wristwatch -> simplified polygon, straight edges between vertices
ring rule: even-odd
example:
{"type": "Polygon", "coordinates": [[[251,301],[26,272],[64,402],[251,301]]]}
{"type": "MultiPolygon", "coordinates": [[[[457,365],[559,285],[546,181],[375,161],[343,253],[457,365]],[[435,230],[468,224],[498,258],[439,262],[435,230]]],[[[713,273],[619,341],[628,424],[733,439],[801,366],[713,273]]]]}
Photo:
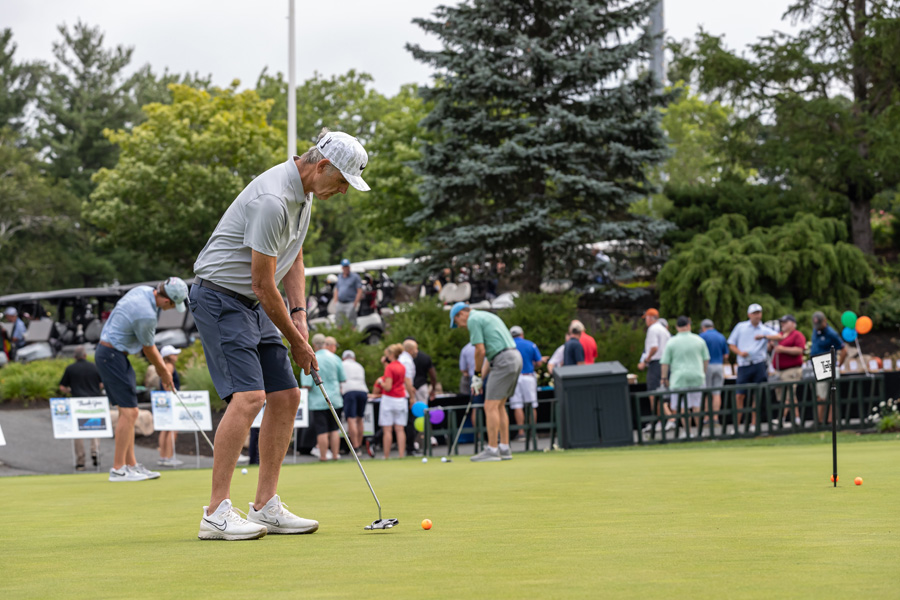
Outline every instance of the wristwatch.
{"type": "Polygon", "coordinates": [[[290,316],[294,316],[292,315],[298,312],[303,312],[308,314],[306,308],[304,307],[295,307],[290,310],[290,316]]]}

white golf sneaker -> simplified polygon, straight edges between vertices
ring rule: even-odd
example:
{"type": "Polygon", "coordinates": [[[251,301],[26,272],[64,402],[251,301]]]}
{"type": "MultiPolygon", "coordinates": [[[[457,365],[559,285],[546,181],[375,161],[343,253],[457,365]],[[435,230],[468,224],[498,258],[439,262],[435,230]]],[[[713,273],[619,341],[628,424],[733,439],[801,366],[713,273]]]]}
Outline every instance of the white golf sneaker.
{"type": "Polygon", "coordinates": [[[160,477],[160,472],[152,471],[143,466],[141,463],[137,463],[136,465],[128,467],[133,471],[145,475],[147,479],[155,479],[160,477]]]}
{"type": "Polygon", "coordinates": [[[469,458],[471,462],[493,462],[502,460],[500,453],[498,448],[493,448],[489,446],[486,446],[483,451],[469,458]]]}
{"type": "Polygon", "coordinates": [[[665,431],[670,431],[675,429],[677,425],[676,425],[675,421],[670,420],[666,423],[665,427],[665,431]]]}
{"type": "Polygon", "coordinates": [[[320,524],[316,521],[299,517],[288,510],[286,505],[281,502],[280,497],[276,494],[258,511],[254,508],[253,503],[249,503],[248,520],[253,523],[265,526],[270,534],[302,534],[315,532],[320,524]]]}
{"type": "Polygon", "coordinates": [[[125,465],[120,469],[110,468],[109,481],[116,482],[143,481],[149,479],[149,477],[136,471],[132,467],[125,465]]]}
{"type": "Polygon", "coordinates": [[[198,535],[198,539],[209,540],[223,540],[230,541],[260,539],[267,534],[267,527],[251,522],[244,518],[240,512],[232,506],[230,500],[224,499],[212,514],[208,514],[208,507],[204,507],[198,535]]]}
{"type": "Polygon", "coordinates": [[[506,449],[500,448],[499,453],[501,460],[512,460],[513,456],[511,450],[508,446],[506,449]]]}

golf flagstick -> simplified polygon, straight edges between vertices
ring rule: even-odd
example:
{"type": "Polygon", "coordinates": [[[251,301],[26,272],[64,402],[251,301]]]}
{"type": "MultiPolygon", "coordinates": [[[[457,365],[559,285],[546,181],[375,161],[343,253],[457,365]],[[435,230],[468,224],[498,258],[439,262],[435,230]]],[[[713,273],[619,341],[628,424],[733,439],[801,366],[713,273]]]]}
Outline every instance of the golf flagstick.
{"type": "Polygon", "coordinates": [[[831,397],[832,419],[832,436],[833,458],[833,487],[837,486],[838,477],[837,460],[836,433],[837,429],[836,424],[838,416],[836,405],[836,373],[837,369],[836,356],[836,350],[832,344],[831,351],[831,386],[830,391],[831,397]]]}
{"type": "Polygon", "coordinates": [[[378,508],[378,519],[365,527],[366,530],[381,529],[389,529],[398,524],[398,519],[382,519],[382,507],[366,474],[338,415],[325,389],[322,381],[316,369],[310,369],[310,373],[316,386],[318,387],[324,397],[335,420],[367,484],[378,508]]]}
{"type": "MultiPolygon", "coordinates": [[[[201,433],[213,452],[214,454],[214,446],[206,434],[191,413],[191,412],[182,400],[178,392],[173,389],[171,391],[182,406],[185,410],[197,428],[197,430],[201,433]]],[[[198,451],[198,460],[199,458],[199,449],[198,451]]]]}

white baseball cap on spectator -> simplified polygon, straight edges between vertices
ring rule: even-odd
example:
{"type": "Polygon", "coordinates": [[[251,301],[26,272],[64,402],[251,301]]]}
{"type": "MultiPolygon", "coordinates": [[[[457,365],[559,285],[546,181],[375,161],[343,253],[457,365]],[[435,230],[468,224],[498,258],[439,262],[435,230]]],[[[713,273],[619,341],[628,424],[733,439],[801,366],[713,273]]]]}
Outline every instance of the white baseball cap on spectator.
{"type": "Polygon", "coordinates": [[[349,184],[359,191],[369,191],[370,187],[360,176],[367,165],[368,159],[367,153],[357,138],[342,132],[327,132],[317,143],[317,147],[321,154],[330,161],[332,165],[342,173],[349,184]]]}
{"type": "Polygon", "coordinates": [[[14,307],[9,307],[5,309],[4,314],[7,316],[17,316],[18,313],[16,308],[14,307]]]}
{"type": "Polygon", "coordinates": [[[342,354],[342,359],[346,360],[346,359],[350,358],[351,359],[355,359],[356,357],[354,351],[350,350],[345,350],[342,354]]]}
{"type": "Polygon", "coordinates": [[[748,315],[757,312],[762,312],[762,306],[756,303],[752,303],[748,308],[747,313],[748,315]]]}
{"type": "Polygon", "coordinates": [[[181,353],[181,349],[177,349],[171,345],[165,345],[160,349],[160,353],[163,358],[174,355],[177,355],[181,353]]]}

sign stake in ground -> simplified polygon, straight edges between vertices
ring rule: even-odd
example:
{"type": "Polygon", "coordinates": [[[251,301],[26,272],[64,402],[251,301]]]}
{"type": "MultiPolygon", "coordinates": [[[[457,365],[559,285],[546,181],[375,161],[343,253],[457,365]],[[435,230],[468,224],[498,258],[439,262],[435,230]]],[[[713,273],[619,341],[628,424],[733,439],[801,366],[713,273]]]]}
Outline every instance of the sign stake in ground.
{"type": "Polygon", "coordinates": [[[836,435],[837,429],[836,424],[838,416],[836,405],[836,370],[834,367],[836,363],[836,350],[832,345],[830,353],[812,357],[812,361],[815,375],[817,381],[826,381],[830,380],[830,399],[832,419],[832,443],[833,465],[833,476],[832,474],[833,487],[837,486],[838,479],[837,458],[836,435]]]}

